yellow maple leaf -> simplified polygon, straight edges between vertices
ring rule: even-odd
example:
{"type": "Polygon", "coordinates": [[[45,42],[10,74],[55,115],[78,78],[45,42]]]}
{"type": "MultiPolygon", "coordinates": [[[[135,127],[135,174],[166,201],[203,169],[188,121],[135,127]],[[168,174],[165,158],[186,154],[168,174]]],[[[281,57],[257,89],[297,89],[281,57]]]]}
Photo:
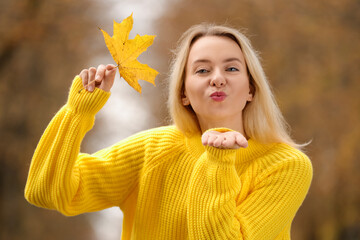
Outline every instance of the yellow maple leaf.
{"type": "Polygon", "coordinates": [[[155,37],[154,35],[146,35],[142,36],[136,35],[134,39],[128,39],[131,30],[133,25],[133,19],[132,14],[120,23],[114,21],[113,30],[113,34],[112,38],[108,33],[101,29],[105,40],[106,45],[115,62],[117,63],[121,77],[125,79],[128,83],[131,86],[137,91],[141,94],[141,87],[137,80],[144,80],[149,82],[155,85],[155,77],[157,76],[158,72],[147,65],[141,63],[137,61],[137,57],[143,52],[146,51],[149,46],[151,46],[155,37]]]}

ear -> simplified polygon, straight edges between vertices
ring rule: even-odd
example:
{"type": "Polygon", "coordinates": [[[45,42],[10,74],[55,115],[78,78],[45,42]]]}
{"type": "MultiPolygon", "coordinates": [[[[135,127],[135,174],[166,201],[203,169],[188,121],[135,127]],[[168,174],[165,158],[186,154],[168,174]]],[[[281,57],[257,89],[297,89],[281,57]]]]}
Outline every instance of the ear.
{"type": "Polygon", "coordinates": [[[250,91],[247,98],[248,103],[249,101],[250,103],[253,99],[253,95],[250,91]]]}
{"type": "Polygon", "coordinates": [[[185,107],[186,106],[190,105],[190,101],[186,95],[186,91],[184,91],[182,95],[182,103],[185,107]]]}
{"type": "MultiPolygon", "coordinates": [[[[253,82],[254,81],[250,81],[249,86],[249,91],[247,99],[248,102],[251,102],[253,99],[253,97],[255,93],[255,88],[253,82]]],[[[251,75],[250,78],[252,79],[251,75]]]]}
{"type": "Polygon", "coordinates": [[[189,100],[185,95],[182,99],[182,103],[185,107],[186,106],[190,105],[190,101],[189,100]]]}

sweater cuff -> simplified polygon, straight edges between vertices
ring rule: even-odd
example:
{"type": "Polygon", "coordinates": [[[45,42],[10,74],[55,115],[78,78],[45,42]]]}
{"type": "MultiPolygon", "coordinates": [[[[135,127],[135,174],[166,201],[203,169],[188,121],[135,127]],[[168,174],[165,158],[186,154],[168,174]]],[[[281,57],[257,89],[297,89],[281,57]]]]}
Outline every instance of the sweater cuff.
{"type": "Polygon", "coordinates": [[[235,164],[236,154],[237,149],[222,149],[214,147],[209,146],[205,146],[205,149],[207,153],[209,161],[220,165],[231,165],[235,164]]]}
{"type": "MultiPolygon", "coordinates": [[[[207,150],[209,160],[215,163],[228,165],[229,164],[234,164],[235,162],[236,149],[222,149],[214,147],[209,146],[205,146],[206,152],[207,150]]],[[[207,130],[206,132],[211,131],[215,131],[223,133],[225,132],[234,131],[234,130],[228,128],[222,127],[220,128],[212,128],[207,130]]]]}
{"type": "Polygon", "coordinates": [[[205,131],[206,132],[211,131],[213,131],[222,132],[220,133],[235,131],[229,128],[221,127],[217,127],[219,128],[212,128],[205,131]]]}
{"type": "Polygon", "coordinates": [[[104,106],[111,94],[111,93],[98,88],[95,88],[93,92],[89,92],[84,88],[82,83],[82,79],[77,75],[74,79],[72,85],[70,89],[68,100],[66,106],[71,110],[77,113],[94,115],[104,106]]]}

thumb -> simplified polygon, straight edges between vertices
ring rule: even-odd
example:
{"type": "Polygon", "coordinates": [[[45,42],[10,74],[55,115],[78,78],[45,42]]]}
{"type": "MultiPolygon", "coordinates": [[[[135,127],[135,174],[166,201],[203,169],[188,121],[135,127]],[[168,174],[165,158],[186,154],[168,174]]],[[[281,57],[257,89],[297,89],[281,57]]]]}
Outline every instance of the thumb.
{"type": "Polygon", "coordinates": [[[106,66],[105,77],[105,81],[113,81],[114,77],[115,79],[116,71],[117,67],[115,65],[109,64],[106,66]]]}
{"type": "Polygon", "coordinates": [[[108,64],[107,66],[106,64],[106,70],[110,71],[115,69],[118,67],[112,64],[108,64]]]}
{"type": "Polygon", "coordinates": [[[101,83],[100,88],[104,90],[109,92],[113,85],[117,67],[115,65],[109,64],[106,67],[105,73],[104,75],[104,79],[101,83]]]}
{"type": "Polygon", "coordinates": [[[248,146],[248,142],[246,138],[241,134],[237,134],[236,137],[236,143],[241,147],[246,148],[248,146]]]}

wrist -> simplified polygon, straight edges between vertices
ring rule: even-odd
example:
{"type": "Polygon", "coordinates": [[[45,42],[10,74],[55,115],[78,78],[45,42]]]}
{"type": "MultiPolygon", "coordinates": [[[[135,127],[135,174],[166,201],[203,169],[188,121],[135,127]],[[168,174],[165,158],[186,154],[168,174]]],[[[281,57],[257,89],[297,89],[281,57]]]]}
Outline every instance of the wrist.
{"type": "Polygon", "coordinates": [[[84,89],[81,78],[78,76],[76,76],[73,81],[70,89],[69,96],[67,102],[67,106],[73,111],[77,113],[86,114],[92,114],[94,115],[104,106],[111,94],[111,93],[98,88],[95,88],[93,92],[89,92],[84,89]]]}
{"type": "Polygon", "coordinates": [[[207,153],[208,157],[208,159],[210,162],[222,165],[231,165],[235,164],[236,154],[237,149],[223,149],[209,146],[205,146],[205,149],[207,153]]]}

